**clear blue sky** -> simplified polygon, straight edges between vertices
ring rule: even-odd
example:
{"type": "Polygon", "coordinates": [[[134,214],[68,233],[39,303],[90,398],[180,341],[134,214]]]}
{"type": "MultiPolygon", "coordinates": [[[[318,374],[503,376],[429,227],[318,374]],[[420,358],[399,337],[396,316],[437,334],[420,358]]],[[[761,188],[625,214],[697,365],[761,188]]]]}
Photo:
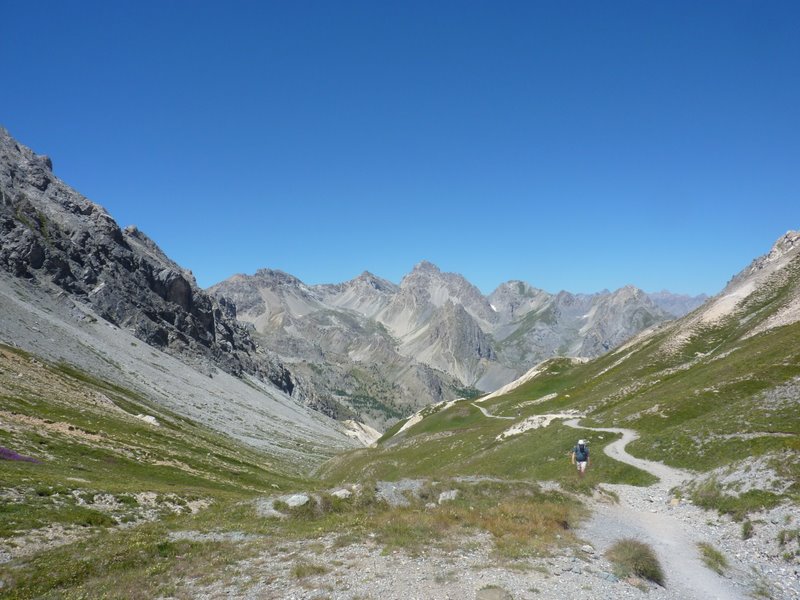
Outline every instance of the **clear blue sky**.
{"type": "Polygon", "coordinates": [[[504,280],[521,279],[548,290],[593,291],[632,283],[650,291],[713,292],[787,230],[800,228],[800,3],[747,0],[622,2],[373,1],[355,2],[46,1],[4,2],[0,42],[0,122],[22,143],[53,157],[56,174],[111,212],[121,225],[136,224],[207,286],[236,273],[266,267],[283,269],[310,283],[344,281],[366,269],[396,282],[422,258],[462,273],[487,293],[504,280]]]}

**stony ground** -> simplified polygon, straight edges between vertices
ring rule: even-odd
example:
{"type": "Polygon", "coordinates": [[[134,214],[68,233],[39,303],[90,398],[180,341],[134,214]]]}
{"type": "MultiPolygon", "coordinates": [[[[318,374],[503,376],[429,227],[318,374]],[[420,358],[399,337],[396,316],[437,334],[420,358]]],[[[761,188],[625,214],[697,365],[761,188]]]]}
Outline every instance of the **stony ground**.
{"type": "Polygon", "coordinates": [[[650,598],[678,598],[643,582],[618,581],[612,574],[609,563],[590,548],[520,563],[502,564],[492,557],[492,542],[486,534],[462,539],[455,550],[432,549],[414,557],[399,550],[386,554],[375,542],[368,541],[337,548],[336,537],[326,537],[312,543],[302,542],[283,544],[234,566],[221,580],[206,586],[190,584],[185,591],[194,598],[355,599],[439,600],[460,598],[638,598],[644,594],[632,584],[638,584],[655,593],[650,598]]]}
{"type": "Polygon", "coordinates": [[[680,592],[678,597],[715,598],[736,598],[759,597],[782,599],[800,598],[800,563],[796,558],[783,558],[790,548],[779,543],[779,532],[797,527],[796,507],[784,506],[751,516],[754,528],[752,538],[743,539],[741,522],[702,509],[686,501],[679,501],[664,490],[617,485],[603,485],[605,489],[620,496],[620,504],[595,504],[592,517],[581,531],[583,537],[592,541],[599,551],[604,550],[621,536],[643,540],[654,547],[665,570],[667,588],[680,592]],[[724,554],[729,564],[722,577],[703,565],[697,543],[709,544],[724,554]]]}
{"type": "Polygon", "coordinates": [[[448,599],[529,599],[552,598],[685,600],[691,599],[760,597],[787,600],[800,597],[800,566],[796,558],[790,562],[781,557],[787,550],[777,542],[778,532],[795,519],[792,509],[784,506],[754,517],[756,523],[753,538],[742,540],[741,524],[683,502],[675,503],[670,496],[653,495],[651,490],[626,486],[603,486],[621,497],[619,505],[600,493],[593,500],[593,516],[577,533],[588,543],[578,548],[561,549],[551,556],[511,562],[498,559],[493,552],[493,543],[488,534],[478,534],[431,547],[416,556],[399,550],[388,552],[370,538],[343,545],[338,534],[314,540],[287,542],[241,538],[263,548],[252,557],[230,566],[225,573],[216,574],[213,582],[183,581],[179,597],[211,599],[223,598],[427,600],[448,599]],[[636,579],[621,580],[613,575],[614,568],[602,553],[618,537],[647,538],[647,532],[634,517],[621,526],[611,515],[621,513],[636,514],[657,519],[696,540],[707,541],[724,552],[731,566],[722,577],[704,567],[706,580],[720,583],[712,586],[692,579],[697,574],[670,571],[668,559],[666,588],[636,579]]]}

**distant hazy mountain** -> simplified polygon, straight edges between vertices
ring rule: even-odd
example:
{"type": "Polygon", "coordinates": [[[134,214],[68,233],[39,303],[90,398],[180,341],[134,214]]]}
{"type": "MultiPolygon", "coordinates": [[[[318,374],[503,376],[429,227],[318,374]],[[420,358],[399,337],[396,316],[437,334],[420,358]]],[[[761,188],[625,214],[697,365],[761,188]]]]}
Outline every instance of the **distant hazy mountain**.
{"type": "Polygon", "coordinates": [[[704,303],[709,297],[705,294],[693,296],[682,294],[674,294],[666,290],[647,294],[652,302],[666,312],[676,317],[679,317],[690,312],[704,303]]]}
{"type": "MultiPolygon", "coordinates": [[[[488,392],[508,383],[540,361],[556,355],[595,357],[618,345],[637,332],[675,316],[654,303],[648,294],[629,286],[616,291],[587,295],[565,293],[551,294],[515,280],[501,285],[488,298],[460,274],[443,272],[434,265],[423,260],[397,285],[368,273],[341,284],[307,285],[289,274],[261,269],[252,276],[236,275],[208,289],[212,294],[231,299],[238,306],[238,319],[253,324],[263,345],[275,351],[294,373],[302,373],[320,396],[331,395],[342,408],[341,415],[353,412],[378,425],[431,402],[456,398],[470,388],[488,392]]],[[[693,304],[689,297],[674,296],[673,311],[685,310],[693,304]]],[[[663,291],[658,300],[668,305],[671,295],[663,291]]]]}

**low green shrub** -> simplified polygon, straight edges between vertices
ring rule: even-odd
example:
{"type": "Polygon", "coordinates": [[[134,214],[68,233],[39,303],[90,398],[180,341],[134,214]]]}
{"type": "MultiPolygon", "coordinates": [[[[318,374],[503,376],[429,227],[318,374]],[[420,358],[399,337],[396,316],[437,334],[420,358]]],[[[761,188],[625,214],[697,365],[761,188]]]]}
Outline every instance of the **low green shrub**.
{"type": "Polygon", "coordinates": [[[330,569],[322,565],[304,562],[298,562],[292,567],[291,572],[292,576],[299,579],[317,575],[322,575],[328,573],[330,569]]]}
{"type": "Polygon", "coordinates": [[[650,546],[634,539],[627,538],[617,541],[605,554],[615,566],[615,574],[621,578],[635,576],[652,581],[660,585],[664,586],[664,574],[660,564],[654,552],[650,546]]]}
{"type": "Polygon", "coordinates": [[[110,527],[116,524],[115,520],[107,514],[94,510],[87,510],[83,511],[78,519],[77,523],[82,526],[89,527],[110,527]]]}
{"type": "Polygon", "coordinates": [[[712,479],[693,489],[691,497],[696,505],[709,510],[716,510],[721,514],[727,514],[737,521],[742,521],[749,514],[774,507],[781,502],[781,497],[773,493],[761,490],[753,489],[736,496],[726,494],[718,481],[712,479]]]}
{"type": "Polygon", "coordinates": [[[796,541],[800,542],[800,529],[785,529],[778,532],[777,540],[780,546],[784,546],[792,541],[796,541]]]}

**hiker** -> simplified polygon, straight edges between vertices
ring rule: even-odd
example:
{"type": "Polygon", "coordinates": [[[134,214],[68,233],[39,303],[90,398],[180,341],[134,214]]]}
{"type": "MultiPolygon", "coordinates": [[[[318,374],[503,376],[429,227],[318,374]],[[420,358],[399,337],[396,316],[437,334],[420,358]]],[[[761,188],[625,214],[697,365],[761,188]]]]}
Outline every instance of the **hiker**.
{"type": "Polygon", "coordinates": [[[578,473],[581,478],[583,477],[590,461],[589,456],[589,451],[586,440],[580,439],[577,445],[573,449],[571,455],[571,460],[572,464],[577,466],[578,473]]]}

